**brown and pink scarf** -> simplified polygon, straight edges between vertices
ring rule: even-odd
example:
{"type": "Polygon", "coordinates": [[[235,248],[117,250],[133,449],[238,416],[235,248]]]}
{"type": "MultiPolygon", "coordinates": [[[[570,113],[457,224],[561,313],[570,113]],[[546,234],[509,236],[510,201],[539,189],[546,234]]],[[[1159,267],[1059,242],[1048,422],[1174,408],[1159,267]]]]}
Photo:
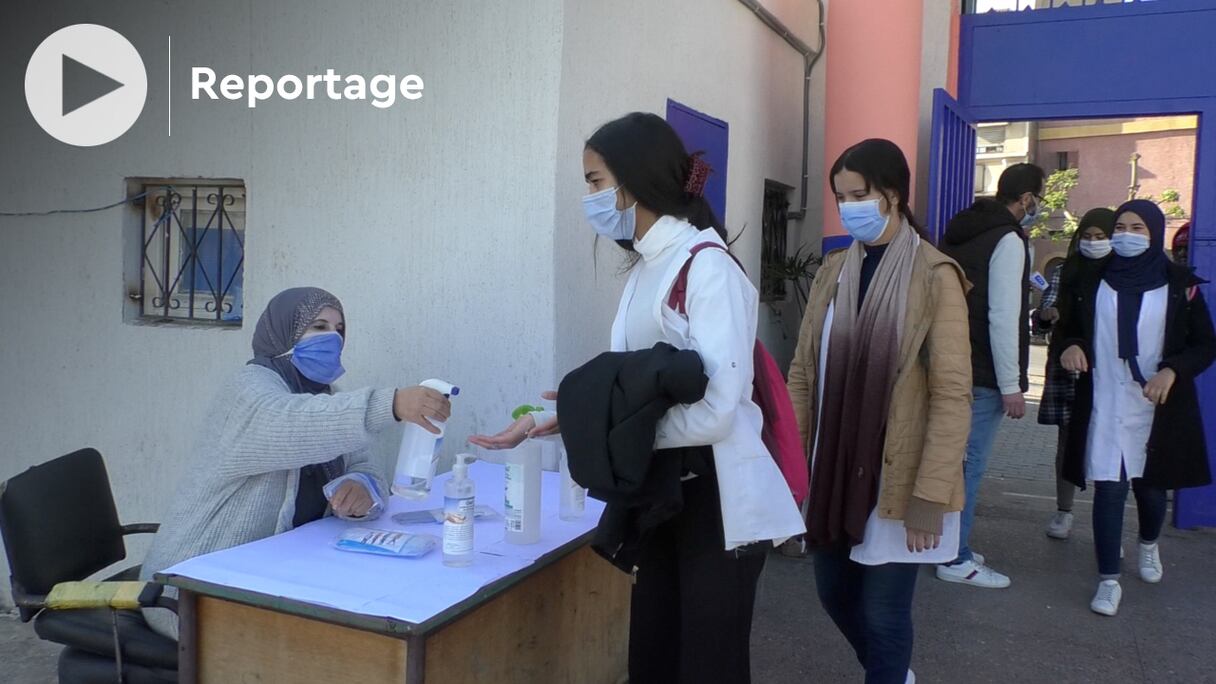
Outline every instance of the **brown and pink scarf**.
{"type": "Polygon", "coordinates": [[[889,407],[899,364],[900,345],[906,313],[908,288],[919,239],[913,229],[905,222],[883,255],[860,307],[858,306],[864,246],[855,241],[846,254],[834,303],[834,314],[824,374],[816,455],[812,476],[808,522],[808,543],[815,548],[833,547],[843,542],[851,547],[863,541],[866,523],[877,501],[889,407]]]}

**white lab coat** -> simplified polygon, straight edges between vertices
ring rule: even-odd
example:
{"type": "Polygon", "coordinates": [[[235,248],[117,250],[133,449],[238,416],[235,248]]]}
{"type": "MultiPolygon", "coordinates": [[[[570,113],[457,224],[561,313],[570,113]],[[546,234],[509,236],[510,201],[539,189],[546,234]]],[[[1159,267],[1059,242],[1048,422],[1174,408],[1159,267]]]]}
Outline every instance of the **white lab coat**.
{"type": "MultiPolygon", "coordinates": [[[[685,318],[665,305],[685,259],[673,258],[651,307],[667,342],[676,348],[694,350],[701,356],[709,382],[704,399],[696,404],[673,407],[658,425],[655,449],[712,445],[719,486],[726,551],[758,541],[772,540],[775,545],[805,532],[805,524],[781,472],[761,439],[762,411],[752,400],[753,360],[759,295],[736,263],[723,251],[709,248],[697,255],[689,274],[686,307],[692,318],[685,318]],[[740,320],[749,322],[745,327],[736,324],[740,320]]],[[[628,280],[612,330],[612,351],[627,351],[626,315],[637,288],[638,270],[628,280]]],[[[696,244],[709,241],[725,244],[713,230],[693,233],[681,249],[686,254],[696,244]]],[[[661,222],[680,220],[664,216],[661,222]]]]}
{"type": "MultiPolygon", "coordinates": [[[[1093,410],[1088,432],[1087,453],[1087,478],[1096,481],[1119,481],[1123,467],[1129,480],[1143,476],[1147,458],[1147,445],[1152,429],[1156,406],[1144,397],[1142,387],[1132,378],[1128,364],[1118,357],[1117,293],[1104,281],[1100,286],[1095,308],[1095,322],[1093,372],[1093,410]]],[[[1143,294],[1138,326],[1138,364],[1146,381],[1155,375],[1162,359],[1168,298],[1168,285],[1143,294]]]]}

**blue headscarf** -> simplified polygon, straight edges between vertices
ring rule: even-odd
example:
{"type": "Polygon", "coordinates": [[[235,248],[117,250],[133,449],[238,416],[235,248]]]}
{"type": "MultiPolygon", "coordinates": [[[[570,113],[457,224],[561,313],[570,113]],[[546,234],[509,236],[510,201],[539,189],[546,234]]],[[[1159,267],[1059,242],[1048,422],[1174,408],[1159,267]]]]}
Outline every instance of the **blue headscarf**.
{"type": "Polygon", "coordinates": [[[1142,219],[1150,232],[1151,243],[1149,249],[1139,256],[1130,258],[1114,255],[1106,269],[1104,279],[1117,294],[1118,310],[1117,322],[1119,358],[1127,362],[1133,378],[1143,386],[1147,382],[1138,364],[1138,324],[1143,294],[1167,285],[1169,280],[1169,259],[1165,252],[1165,216],[1156,204],[1148,200],[1133,200],[1123,204],[1115,211],[1116,223],[1127,212],[1135,213],[1142,219]]]}

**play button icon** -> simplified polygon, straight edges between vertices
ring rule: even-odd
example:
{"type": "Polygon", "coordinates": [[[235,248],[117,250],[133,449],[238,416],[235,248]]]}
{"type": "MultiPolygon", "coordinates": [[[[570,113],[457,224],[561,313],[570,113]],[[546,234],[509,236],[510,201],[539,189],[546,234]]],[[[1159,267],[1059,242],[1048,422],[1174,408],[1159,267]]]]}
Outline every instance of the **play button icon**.
{"type": "Polygon", "coordinates": [[[31,57],[26,73],[25,92],[30,111],[37,123],[49,134],[64,143],[84,147],[102,145],[119,137],[133,125],[142,112],[147,92],[147,78],[143,62],[134,46],[120,34],[106,27],[92,24],[77,24],[58,30],[42,42],[31,57]]]}
{"type": "Polygon", "coordinates": [[[64,54],[62,58],[63,89],[62,102],[62,117],[122,87],[122,83],[64,54]]]}

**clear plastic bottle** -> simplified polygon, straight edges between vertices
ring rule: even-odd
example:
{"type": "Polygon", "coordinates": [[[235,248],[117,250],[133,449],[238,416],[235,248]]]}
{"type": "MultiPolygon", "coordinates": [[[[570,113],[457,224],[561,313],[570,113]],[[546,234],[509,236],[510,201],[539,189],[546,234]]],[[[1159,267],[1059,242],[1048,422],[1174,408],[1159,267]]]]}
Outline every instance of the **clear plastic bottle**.
{"type": "Polygon", "coordinates": [[[469,462],[476,458],[470,454],[458,454],[451,474],[444,486],[443,565],[454,567],[463,567],[472,564],[474,549],[475,482],[468,477],[469,462]]]}
{"type": "MultiPolygon", "coordinates": [[[[410,423],[405,426],[391,489],[391,493],[410,499],[423,499],[428,497],[437,459],[442,447],[446,423],[432,421],[441,432],[437,435],[429,432],[417,424],[410,423]]],[[[433,379],[419,384],[441,393],[450,398],[459,395],[460,388],[441,380],[433,379]]]]}
{"type": "Polygon", "coordinates": [[[541,504],[541,446],[536,440],[528,439],[513,449],[507,451],[505,457],[505,500],[504,504],[505,538],[508,543],[519,544],[532,544],[539,541],[541,504]]]}
{"type": "Polygon", "coordinates": [[[573,480],[569,468],[568,455],[563,445],[559,446],[560,474],[559,519],[570,521],[580,519],[584,516],[587,490],[573,480]]]}

